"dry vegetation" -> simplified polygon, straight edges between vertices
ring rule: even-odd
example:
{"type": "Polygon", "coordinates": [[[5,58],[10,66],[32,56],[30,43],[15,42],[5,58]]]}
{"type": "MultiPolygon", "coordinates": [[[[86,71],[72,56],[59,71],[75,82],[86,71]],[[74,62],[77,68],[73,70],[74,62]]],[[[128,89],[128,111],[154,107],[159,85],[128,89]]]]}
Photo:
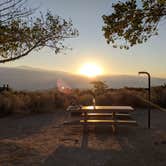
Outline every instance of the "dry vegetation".
{"type": "MultiPolygon", "coordinates": [[[[37,113],[48,112],[56,110],[58,108],[64,109],[74,101],[79,104],[84,105],[88,105],[92,104],[92,95],[91,90],[81,90],[77,89],[73,90],[70,94],[66,94],[62,93],[55,89],[55,90],[46,91],[38,92],[29,92],[21,91],[19,92],[11,90],[7,91],[4,91],[0,93],[0,115],[7,115],[13,113],[22,113],[26,114],[33,113],[37,113]]],[[[147,97],[147,93],[146,89],[136,88],[124,88],[122,89],[109,89],[105,92],[101,94],[96,95],[96,101],[97,105],[130,105],[136,107],[143,107],[147,106],[136,96],[141,96],[141,97],[146,99],[147,97]]],[[[159,86],[157,87],[153,87],[152,90],[152,101],[162,107],[166,107],[166,86],[159,86]]]]}
{"type": "MultiPolygon", "coordinates": [[[[85,132],[83,126],[65,126],[63,124],[66,119],[66,113],[65,108],[75,100],[77,103],[87,105],[92,103],[92,94],[91,90],[81,90],[77,89],[68,94],[61,93],[57,90],[44,91],[40,92],[18,92],[10,90],[1,92],[0,95],[0,107],[1,115],[9,115],[15,113],[33,114],[36,113],[36,115],[24,116],[9,116],[1,118],[0,123],[0,165],[5,166],[20,166],[25,165],[39,166],[41,165],[46,166],[57,165],[66,166],[81,165],[94,166],[92,165],[107,166],[114,165],[119,166],[123,165],[126,166],[130,165],[137,166],[143,165],[148,166],[165,166],[166,162],[165,158],[166,154],[166,123],[165,118],[166,112],[160,112],[154,109],[151,113],[151,130],[147,129],[147,109],[134,108],[135,110],[132,114],[132,118],[136,120],[139,126],[118,126],[116,135],[112,134],[111,126],[88,126],[88,132],[85,132]],[[43,112],[55,112],[51,113],[40,114],[43,112]]],[[[146,98],[147,94],[145,89],[122,88],[124,89],[110,89],[103,93],[96,95],[96,103],[102,105],[132,105],[135,107],[146,107],[136,96],[137,95],[146,98]]],[[[166,107],[166,87],[156,87],[152,89],[152,100],[158,104],[166,107]]]]}

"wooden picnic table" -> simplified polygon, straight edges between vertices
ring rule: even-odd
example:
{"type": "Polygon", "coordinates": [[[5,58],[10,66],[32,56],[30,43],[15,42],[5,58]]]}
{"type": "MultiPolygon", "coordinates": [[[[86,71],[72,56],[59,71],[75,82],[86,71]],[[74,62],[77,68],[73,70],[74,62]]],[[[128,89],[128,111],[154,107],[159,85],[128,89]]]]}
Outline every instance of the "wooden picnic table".
{"type": "Polygon", "coordinates": [[[135,110],[130,106],[83,106],[78,110],[81,111],[85,111],[83,112],[87,111],[85,112],[91,111],[89,112],[96,111],[94,112],[100,111],[104,112],[102,111],[110,112],[130,112],[135,110]]]}
{"type": "MultiPolygon", "coordinates": [[[[129,113],[133,112],[134,110],[134,108],[130,106],[84,106],[78,107],[74,106],[70,106],[66,109],[71,113],[69,114],[76,113],[80,113],[78,114],[81,119],[79,122],[80,123],[84,125],[91,124],[99,125],[103,124],[106,125],[111,124],[112,126],[113,132],[115,132],[115,128],[117,124],[136,124],[136,121],[129,119],[131,120],[126,120],[125,118],[117,119],[117,116],[125,117],[130,115],[129,113]],[[95,118],[97,119],[91,119],[91,117],[95,118]],[[103,118],[106,117],[107,117],[107,119],[103,118]]],[[[70,121],[70,124],[76,124],[75,121],[70,121]]]]}

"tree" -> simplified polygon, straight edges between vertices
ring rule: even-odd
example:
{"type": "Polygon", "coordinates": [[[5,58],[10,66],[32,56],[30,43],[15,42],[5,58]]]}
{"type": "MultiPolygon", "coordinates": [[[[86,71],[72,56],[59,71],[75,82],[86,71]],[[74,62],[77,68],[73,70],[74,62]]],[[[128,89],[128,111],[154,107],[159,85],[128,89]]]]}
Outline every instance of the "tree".
{"type": "Polygon", "coordinates": [[[93,87],[94,96],[97,95],[104,94],[108,88],[107,84],[105,82],[101,81],[94,81],[90,83],[94,86],[93,87]]]}
{"type": "Polygon", "coordinates": [[[74,28],[71,20],[66,20],[56,15],[54,16],[49,10],[45,15],[41,13],[40,17],[34,18],[24,17],[32,14],[33,10],[22,7],[25,3],[25,0],[4,0],[4,2],[0,4],[0,63],[3,63],[16,60],[27,55],[34,50],[39,50],[45,47],[53,48],[56,54],[62,50],[66,48],[64,44],[65,39],[74,37],[78,36],[78,31],[74,28]]]}
{"type": "Polygon", "coordinates": [[[31,15],[35,10],[36,9],[32,9],[25,7],[26,5],[27,0],[1,0],[0,7],[0,22],[3,23],[4,23],[11,20],[15,18],[20,18],[21,16],[21,18],[31,15]]]}
{"type": "Polygon", "coordinates": [[[119,1],[115,4],[112,5],[112,6],[114,10],[112,14],[107,16],[103,14],[103,17],[104,25],[102,29],[104,33],[104,36],[108,44],[111,42],[114,48],[120,47],[121,48],[128,49],[133,46],[137,44],[140,44],[147,41],[151,36],[159,34],[158,33],[158,25],[161,20],[166,18],[166,0],[127,0],[125,1],[119,1]]]}

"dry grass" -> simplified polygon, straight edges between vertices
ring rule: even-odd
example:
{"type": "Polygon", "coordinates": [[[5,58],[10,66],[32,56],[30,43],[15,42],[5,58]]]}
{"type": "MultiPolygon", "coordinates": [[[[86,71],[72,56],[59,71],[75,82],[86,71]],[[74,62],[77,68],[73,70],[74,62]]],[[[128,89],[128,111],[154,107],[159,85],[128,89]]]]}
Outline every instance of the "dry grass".
{"type": "MultiPolygon", "coordinates": [[[[0,115],[6,115],[14,113],[22,113],[26,114],[33,113],[40,113],[53,111],[59,108],[63,109],[65,108],[73,102],[74,99],[77,104],[86,105],[91,105],[92,103],[92,99],[93,97],[90,90],[82,90],[76,89],[78,90],[74,90],[69,94],[65,94],[60,92],[56,90],[45,91],[39,92],[23,92],[5,91],[0,93],[0,115]]],[[[102,94],[100,94],[96,95],[96,104],[99,105],[130,105],[136,107],[140,107],[145,108],[146,106],[137,96],[141,96],[141,97],[146,99],[147,98],[147,94],[146,90],[139,88],[141,89],[131,88],[124,88],[122,89],[116,89],[118,90],[112,89],[108,90],[102,94]]],[[[166,107],[166,87],[160,86],[161,87],[156,87],[152,88],[152,97],[151,97],[153,102],[163,107],[166,107]]]]}

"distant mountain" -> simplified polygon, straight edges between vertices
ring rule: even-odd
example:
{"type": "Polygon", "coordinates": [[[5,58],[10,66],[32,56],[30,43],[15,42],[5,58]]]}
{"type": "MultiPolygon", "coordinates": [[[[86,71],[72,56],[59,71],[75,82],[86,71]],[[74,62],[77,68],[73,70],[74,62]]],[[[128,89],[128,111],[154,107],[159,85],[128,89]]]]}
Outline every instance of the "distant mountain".
{"type": "MultiPolygon", "coordinates": [[[[10,87],[16,90],[41,90],[53,88],[57,86],[57,82],[60,80],[61,83],[68,87],[73,88],[89,88],[91,87],[90,83],[92,79],[77,75],[72,74],[70,73],[59,71],[49,71],[41,69],[28,67],[29,66],[20,66],[22,67],[10,68],[4,67],[0,67],[0,87],[4,84],[9,84],[10,87]]],[[[119,75],[116,75],[112,76],[101,76],[94,79],[95,80],[97,80],[106,81],[107,85],[108,85],[112,88],[121,88],[125,86],[130,87],[146,87],[147,85],[147,79],[148,78],[139,76],[119,75]]],[[[166,83],[166,79],[160,78],[152,78],[152,86],[162,85],[166,83]]]]}
{"type": "MultiPolygon", "coordinates": [[[[144,88],[148,86],[147,76],[140,76],[136,75],[138,76],[128,75],[113,75],[115,76],[111,76],[101,77],[101,80],[105,80],[108,85],[113,88],[132,87],[144,87],[144,88]]],[[[157,86],[162,85],[166,83],[166,78],[160,78],[152,77],[151,80],[151,86],[157,86]]]]}

